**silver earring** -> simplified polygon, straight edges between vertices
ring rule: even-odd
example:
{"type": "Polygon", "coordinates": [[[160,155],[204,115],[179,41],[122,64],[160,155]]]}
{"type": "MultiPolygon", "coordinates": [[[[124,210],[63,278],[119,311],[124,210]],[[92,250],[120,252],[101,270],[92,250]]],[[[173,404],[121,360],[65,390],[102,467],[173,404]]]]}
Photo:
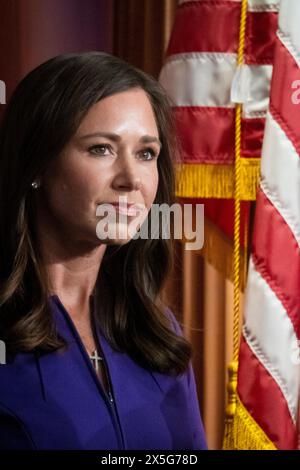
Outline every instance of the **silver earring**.
{"type": "Polygon", "coordinates": [[[40,183],[37,181],[33,181],[31,184],[31,186],[35,189],[39,188],[40,187],[40,183]]]}

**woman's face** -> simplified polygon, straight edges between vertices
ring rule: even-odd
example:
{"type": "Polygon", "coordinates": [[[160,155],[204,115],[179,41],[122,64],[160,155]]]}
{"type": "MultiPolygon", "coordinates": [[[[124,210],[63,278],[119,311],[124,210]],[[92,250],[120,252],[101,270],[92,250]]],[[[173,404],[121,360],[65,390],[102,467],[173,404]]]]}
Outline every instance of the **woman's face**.
{"type": "Polygon", "coordinates": [[[154,202],[158,186],[158,174],[157,159],[160,152],[160,145],[158,131],[153,110],[146,93],[142,89],[136,88],[103,99],[91,107],[74,135],[58,157],[52,161],[40,180],[42,196],[43,208],[57,228],[67,234],[70,241],[90,242],[96,245],[102,242],[106,244],[125,244],[132,238],[128,229],[138,221],[140,226],[154,202]],[[99,204],[118,203],[141,204],[141,212],[136,211],[134,207],[117,207],[116,212],[99,212],[99,204]]]}

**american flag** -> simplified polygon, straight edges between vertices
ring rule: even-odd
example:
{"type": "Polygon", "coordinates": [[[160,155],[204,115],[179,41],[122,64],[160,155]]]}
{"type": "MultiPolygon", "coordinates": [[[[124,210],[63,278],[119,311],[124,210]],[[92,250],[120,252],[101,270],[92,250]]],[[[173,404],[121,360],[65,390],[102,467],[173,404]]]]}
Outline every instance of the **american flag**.
{"type": "MultiPolygon", "coordinates": [[[[254,232],[246,295],[245,315],[240,352],[238,378],[238,413],[244,421],[245,429],[248,433],[248,439],[256,448],[299,449],[299,415],[300,369],[299,345],[300,333],[300,142],[300,28],[300,0],[281,0],[279,14],[279,26],[277,34],[269,111],[267,115],[261,166],[261,180],[257,198],[254,232]]],[[[236,435],[236,448],[244,448],[248,440],[236,435]]]]}
{"type": "MultiPolygon", "coordinates": [[[[242,73],[237,77],[236,63],[241,0],[180,0],[179,6],[160,81],[173,99],[182,149],[182,166],[177,192],[181,197],[232,197],[234,186],[233,175],[229,171],[234,165],[234,127],[235,105],[232,100],[232,90],[243,97],[242,136],[242,160],[247,168],[262,156],[259,162],[261,174],[257,202],[246,294],[244,322],[240,348],[238,378],[238,400],[235,419],[234,449],[299,449],[300,337],[300,82],[300,0],[248,0],[245,52],[242,73]],[[225,182],[220,184],[220,174],[225,182]],[[224,172],[217,172],[220,166],[224,172]]],[[[247,173],[246,169],[244,199],[253,199],[252,189],[247,193],[247,173]]]]}

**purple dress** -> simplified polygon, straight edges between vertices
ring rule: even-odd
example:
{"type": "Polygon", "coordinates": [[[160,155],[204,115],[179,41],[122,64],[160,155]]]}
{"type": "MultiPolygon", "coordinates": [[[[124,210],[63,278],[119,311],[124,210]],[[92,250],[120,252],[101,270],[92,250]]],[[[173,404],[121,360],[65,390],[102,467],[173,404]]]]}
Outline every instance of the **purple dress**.
{"type": "MultiPolygon", "coordinates": [[[[191,363],[187,372],[177,377],[147,370],[136,363],[125,353],[121,353],[112,349],[104,337],[98,325],[95,330],[108,368],[112,392],[111,399],[105,392],[70,316],[62,304],[58,296],[52,295],[49,299],[54,316],[56,328],[60,335],[66,339],[69,345],[67,350],[40,354],[36,352],[18,353],[12,362],[0,366],[0,449],[105,450],[191,450],[206,449],[206,442],[201,420],[193,370],[191,363]]],[[[167,309],[178,335],[183,333],[173,313],[167,309]]]]}

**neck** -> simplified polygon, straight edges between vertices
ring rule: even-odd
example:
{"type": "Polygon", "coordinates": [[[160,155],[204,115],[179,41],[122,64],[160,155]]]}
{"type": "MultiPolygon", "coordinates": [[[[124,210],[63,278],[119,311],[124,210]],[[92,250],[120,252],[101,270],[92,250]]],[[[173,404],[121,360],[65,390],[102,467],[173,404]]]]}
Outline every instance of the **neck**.
{"type": "Polygon", "coordinates": [[[37,241],[44,268],[46,273],[49,294],[56,294],[71,313],[75,310],[88,314],[89,308],[90,298],[94,291],[95,286],[99,273],[103,257],[106,250],[106,245],[98,242],[97,244],[77,238],[71,233],[66,234],[59,230],[54,223],[50,223],[45,214],[38,219],[37,232],[37,241]]]}

